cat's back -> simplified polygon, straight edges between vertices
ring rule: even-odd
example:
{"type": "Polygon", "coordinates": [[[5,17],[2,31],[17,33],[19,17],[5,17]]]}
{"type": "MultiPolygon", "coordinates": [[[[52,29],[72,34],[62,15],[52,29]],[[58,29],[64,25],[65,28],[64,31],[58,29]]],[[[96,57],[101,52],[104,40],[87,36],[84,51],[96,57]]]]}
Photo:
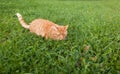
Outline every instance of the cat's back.
{"type": "Polygon", "coordinates": [[[31,32],[34,32],[38,35],[42,35],[43,37],[45,33],[49,31],[50,31],[51,27],[56,25],[52,22],[48,20],[40,19],[37,19],[33,20],[30,24],[30,28],[29,28],[31,32]]]}
{"type": "Polygon", "coordinates": [[[30,24],[31,25],[48,25],[46,26],[50,25],[53,25],[54,23],[48,20],[42,19],[37,19],[33,20],[30,24]]]}

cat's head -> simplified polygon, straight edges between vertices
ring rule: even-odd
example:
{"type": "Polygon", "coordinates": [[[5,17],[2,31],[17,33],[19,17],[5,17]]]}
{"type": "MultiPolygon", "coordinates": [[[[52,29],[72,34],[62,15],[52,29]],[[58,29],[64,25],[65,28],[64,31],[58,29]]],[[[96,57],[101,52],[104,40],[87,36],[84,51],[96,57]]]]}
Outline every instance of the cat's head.
{"type": "Polygon", "coordinates": [[[67,33],[68,25],[66,26],[57,26],[53,28],[52,38],[55,40],[63,40],[67,37],[67,33]]]}

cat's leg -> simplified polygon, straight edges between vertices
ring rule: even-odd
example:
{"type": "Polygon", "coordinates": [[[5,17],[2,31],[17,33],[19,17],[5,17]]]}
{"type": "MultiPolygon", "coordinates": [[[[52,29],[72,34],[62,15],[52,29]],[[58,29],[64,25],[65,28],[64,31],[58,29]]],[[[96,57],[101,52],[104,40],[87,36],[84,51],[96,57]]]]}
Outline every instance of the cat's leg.
{"type": "Polygon", "coordinates": [[[48,39],[48,37],[49,36],[45,35],[45,39],[48,39]]]}

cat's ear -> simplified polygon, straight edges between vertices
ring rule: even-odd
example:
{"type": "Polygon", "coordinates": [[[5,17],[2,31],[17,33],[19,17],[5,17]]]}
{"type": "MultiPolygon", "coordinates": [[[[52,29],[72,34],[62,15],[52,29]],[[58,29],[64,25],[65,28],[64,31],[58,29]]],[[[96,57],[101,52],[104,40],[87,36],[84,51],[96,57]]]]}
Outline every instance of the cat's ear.
{"type": "Polygon", "coordinates": [[[66,25],[65,27],[66,31],[68,29],[68,25],[66,25]]]}

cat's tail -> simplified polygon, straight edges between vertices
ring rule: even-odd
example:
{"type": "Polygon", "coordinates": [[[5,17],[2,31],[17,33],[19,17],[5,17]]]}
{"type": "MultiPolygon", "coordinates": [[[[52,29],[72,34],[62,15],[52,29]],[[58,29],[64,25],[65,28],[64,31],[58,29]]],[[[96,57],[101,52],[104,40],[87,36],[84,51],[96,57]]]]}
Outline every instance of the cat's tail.
{"type": "Polygon", "coordinates": [[[29,29],[29,25],[25,22],[21,14],[20,13],[16,13],[17,16],[20,23],[24,28],[29,29]]]}

